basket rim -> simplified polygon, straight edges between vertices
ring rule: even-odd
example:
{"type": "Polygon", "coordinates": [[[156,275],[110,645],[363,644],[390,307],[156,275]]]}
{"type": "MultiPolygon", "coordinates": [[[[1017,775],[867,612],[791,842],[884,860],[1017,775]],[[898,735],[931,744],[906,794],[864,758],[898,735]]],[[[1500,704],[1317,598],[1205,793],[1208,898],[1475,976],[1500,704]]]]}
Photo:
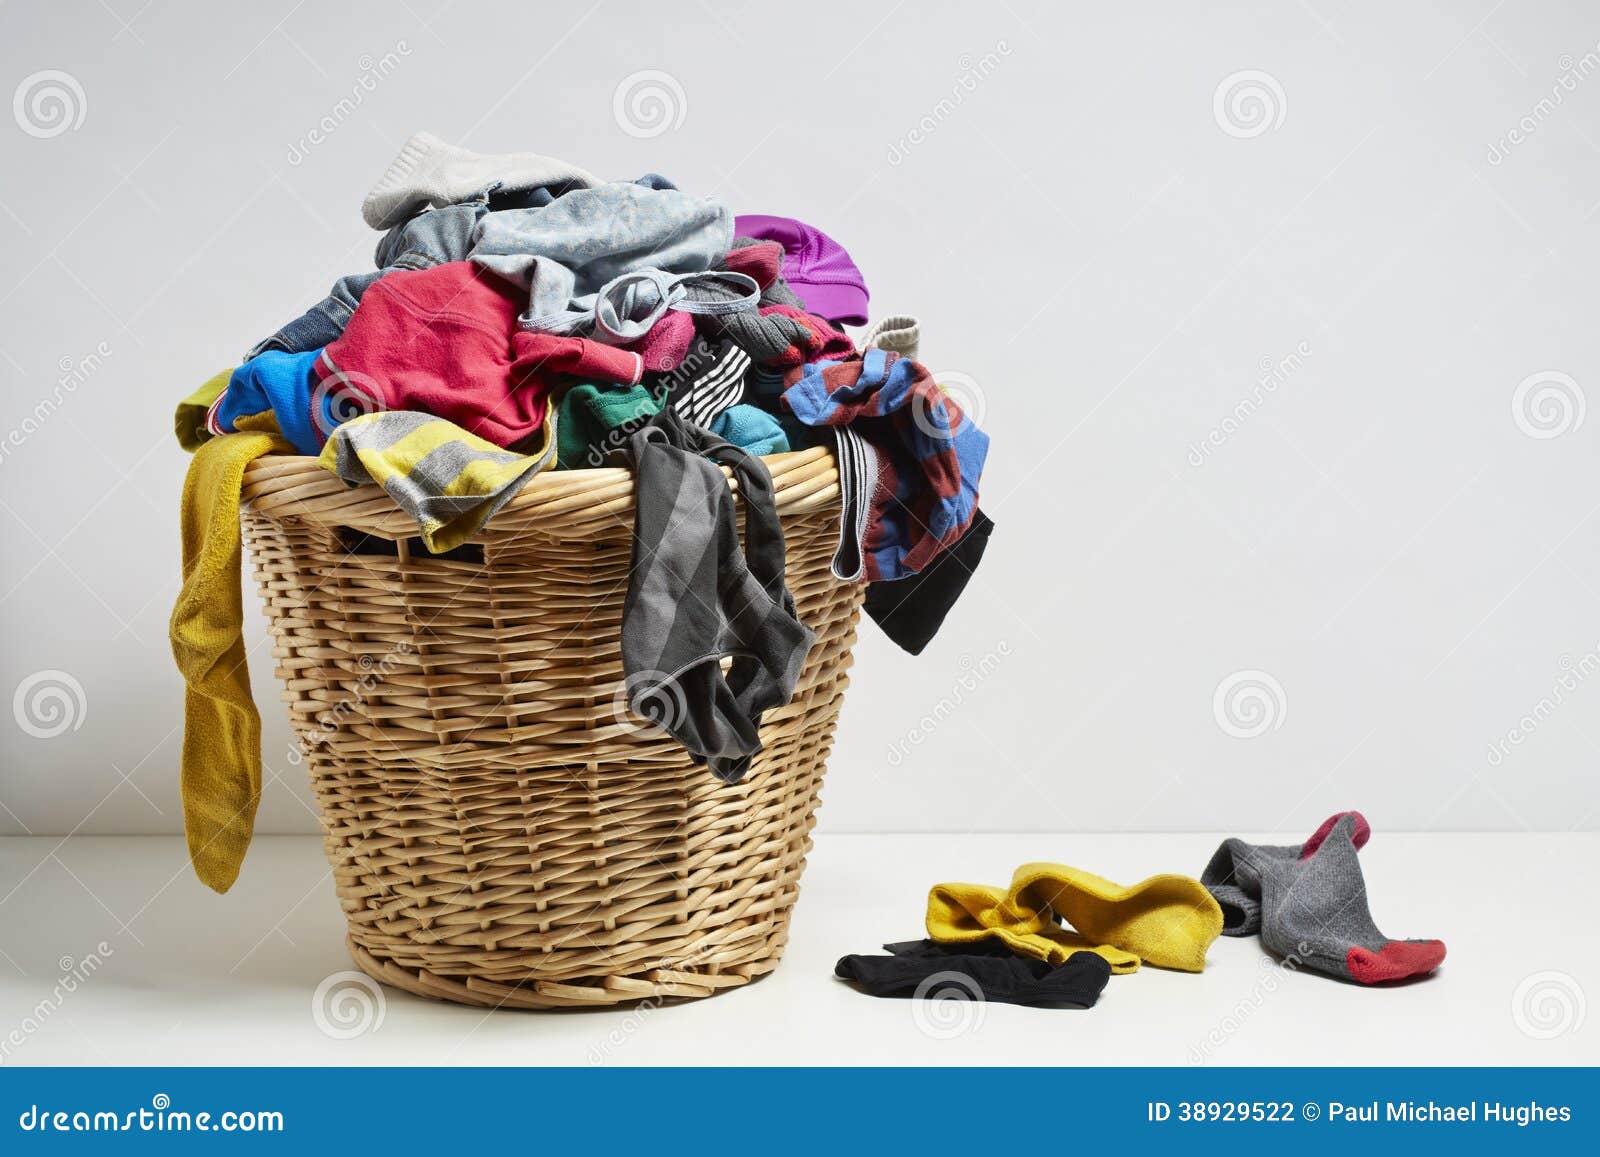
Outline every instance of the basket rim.
{"type": "MultiPolygon", "coordinates": [[[[401,539],[416,535],[416,523],[375,483],[347,486],[314,456],[270,454],[257,459],[245,468],[241,492],[242,505],[257,515],[327,526],[342,526],[384,538],[401,539]]],[[[544,469],[534,476],[473,540],[501,531],[544,533],[568,538],[622,518],[631,522],[633,503],[633,471],[618,466],[570,470],[544,469]]],[[[761,457],[772,477],[778,514],[801,514],[837,506],[840,495],[837,466],[831,448],[820,446],[761,457]]],[[[722,471],[737,494],[737,485],[727,467],[722,471]]]]}

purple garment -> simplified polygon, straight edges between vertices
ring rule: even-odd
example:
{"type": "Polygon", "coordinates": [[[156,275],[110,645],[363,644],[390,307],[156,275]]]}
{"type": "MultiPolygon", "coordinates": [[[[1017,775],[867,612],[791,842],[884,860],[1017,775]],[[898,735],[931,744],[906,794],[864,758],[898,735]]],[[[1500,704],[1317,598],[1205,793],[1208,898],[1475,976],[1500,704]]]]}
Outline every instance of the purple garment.
{"type": "Polygon", "coordinates": [[[865,280],[845,249],[821,231],[795,219],[765,215],[740,215],[734,219],[734,236],[777,242],[784,248],[781,276],[804,302],[807,310],[837,324],[867,325],[869,297],[865,280]]]}

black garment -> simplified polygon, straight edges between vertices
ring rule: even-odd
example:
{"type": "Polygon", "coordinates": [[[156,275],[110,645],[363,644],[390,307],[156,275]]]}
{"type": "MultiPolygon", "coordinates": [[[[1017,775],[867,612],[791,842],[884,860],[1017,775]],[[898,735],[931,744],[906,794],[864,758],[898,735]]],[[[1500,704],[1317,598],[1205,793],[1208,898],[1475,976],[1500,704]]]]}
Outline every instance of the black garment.
{"type": "Polygon", "coordinates": [[[981,561],[994,524],[979,508],[961,538],[915,575],[893,581],[870,584],[865,597],[865,610],[894,642],[913,655],[919,654],[934,637],[981,561]]]}
{"type": "Polygon", "coordinates": [[[1002,945],[986,943],[943,945],[931,940],[886,944],[890,956],[846,955],[836,963],[835,976],[855,982],[870,995],[936,997],[943,995],[1037,1007],[1089,1008],[1094,1005],[1112,973],[1109,963],[1095,952],[1079,951],[1058,966],[1016,955],[1002,945]]]}

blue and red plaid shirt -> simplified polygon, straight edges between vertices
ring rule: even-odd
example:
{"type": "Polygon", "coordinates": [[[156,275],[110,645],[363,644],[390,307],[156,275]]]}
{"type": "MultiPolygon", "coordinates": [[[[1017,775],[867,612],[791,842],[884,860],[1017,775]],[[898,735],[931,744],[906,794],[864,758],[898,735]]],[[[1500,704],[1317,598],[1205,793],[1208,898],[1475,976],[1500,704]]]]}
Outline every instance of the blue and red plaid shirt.
{"type": "Polygon", "coordinates": [[[877,450],[878,473],[866,529],[862,537],[866,582],[890,581],[918,573],[942,551],[955,543],[970,523],[977,506],[978,487],[990,440],[962,411],[920,363],[878,348],[857,357],[805,364],[782,398],[799,420],[810,426],[849,426],[877,450]]]}

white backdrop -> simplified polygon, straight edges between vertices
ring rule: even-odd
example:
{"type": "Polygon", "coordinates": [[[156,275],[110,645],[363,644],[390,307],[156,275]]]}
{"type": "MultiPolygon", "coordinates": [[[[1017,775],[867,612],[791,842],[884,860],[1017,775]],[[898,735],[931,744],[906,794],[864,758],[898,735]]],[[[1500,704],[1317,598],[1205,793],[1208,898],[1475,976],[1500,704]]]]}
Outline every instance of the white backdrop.
{"type": "MultiPolygon", "coordinates": [[[[922,317],[925,362],[968,393],[994,440],[983,503],[999,525],[986,562],[943,634],[920,660],[900,654],[867,624],[826,790],[823,824],[832,830],[1301,829],[1352,805],[1387,829],[1594,829],[1600,729],[1600,488],[1595,485],[1600,396],[1600,16],[1592,3],[1260,3],[1204,12],[1196,5],[983,4],[447,3],[240,6],[111,0],[0,9],[0,88],[16,96],[0,131],[1,614],[4,622],[0,833],[180,831],[176,784],[182,696],[164,633],[178,578],[177,496],[186,461],[169,434],[173,402],[371,258],[359,200],[407,136],[420,127],[483,151],[536,149],[621,178],[652,169],[745,211],[797,215],[844,242],[868,276],[875,310],[922,317]],[[664,105],[629,104],[630,87],[655,87],[664,105]]],[[[269,781],[259,831],[314,831],[252,595],[246,606],[269,781]]]]}

